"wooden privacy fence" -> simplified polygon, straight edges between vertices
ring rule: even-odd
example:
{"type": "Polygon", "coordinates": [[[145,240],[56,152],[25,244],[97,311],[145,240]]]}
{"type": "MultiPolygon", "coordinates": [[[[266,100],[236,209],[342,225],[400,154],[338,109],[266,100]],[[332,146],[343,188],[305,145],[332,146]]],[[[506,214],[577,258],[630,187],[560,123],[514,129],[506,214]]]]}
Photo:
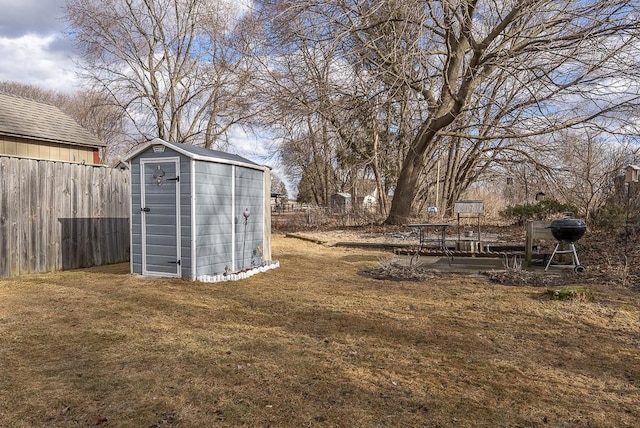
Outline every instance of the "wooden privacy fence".
{"type": "Polygon", "coordinates": [[[129,224],[130,208],[129,171],[104,167],[9,157],[0,157],[0,277],[16,276],[21,274],[43,272],[101,265],[129,260],[129,224]]]}

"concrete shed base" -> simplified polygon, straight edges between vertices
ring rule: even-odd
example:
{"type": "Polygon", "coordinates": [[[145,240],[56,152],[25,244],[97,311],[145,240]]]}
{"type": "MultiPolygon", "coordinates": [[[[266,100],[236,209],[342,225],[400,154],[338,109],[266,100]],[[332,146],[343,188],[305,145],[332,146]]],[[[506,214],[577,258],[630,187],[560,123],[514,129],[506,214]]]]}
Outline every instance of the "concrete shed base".
{"type": "Polygon", "coordinates": [[[276,268],[280,267],[279,261],[275,261],[273,262],[267,263],[261,266],[248,269],[243,269],[242,271],[231,273],[224,275],[202,275],[196,278],[197,281],[211,283],[234,281],[245,279],[255,275],[259,273],[263,273],[276,268]]]}

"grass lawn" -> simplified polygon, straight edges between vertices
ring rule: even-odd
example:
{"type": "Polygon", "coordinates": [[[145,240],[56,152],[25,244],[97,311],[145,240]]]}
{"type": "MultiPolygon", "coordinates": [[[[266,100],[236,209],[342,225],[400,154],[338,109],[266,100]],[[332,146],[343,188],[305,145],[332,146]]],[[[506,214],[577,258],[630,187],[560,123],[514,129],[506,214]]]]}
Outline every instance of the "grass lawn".
{"type": "Polygon", "coordinates": [[[591,286],[596,301],[548,299],[544,288],[499,286],[476,277],[450,276],[423,282],[381,281],[358,275],[358,271],[389,255],[371,251],[330,248],[294,239],[275,236],[274,255],[282,267],[235,283],[207,284],[132,276],[125,265],[0,280],[0,427],[132,426],[360,427],[395,426],[410,427],[640,427],[640,294],[624,290],[591,286]]]}

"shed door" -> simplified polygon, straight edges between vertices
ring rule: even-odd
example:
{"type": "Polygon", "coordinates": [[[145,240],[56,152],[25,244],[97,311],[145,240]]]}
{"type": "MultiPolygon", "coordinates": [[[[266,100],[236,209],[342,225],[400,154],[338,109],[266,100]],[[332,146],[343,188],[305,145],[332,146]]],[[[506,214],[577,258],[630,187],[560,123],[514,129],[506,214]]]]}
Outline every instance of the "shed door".
{"type": "Polygon", "coordinates": [[[181,277],[180,254],[180,229],[179,158],[162,158],[160,159],[141,159],[141,213],[142,235],[142,274],[176,277],[181,277]]]}

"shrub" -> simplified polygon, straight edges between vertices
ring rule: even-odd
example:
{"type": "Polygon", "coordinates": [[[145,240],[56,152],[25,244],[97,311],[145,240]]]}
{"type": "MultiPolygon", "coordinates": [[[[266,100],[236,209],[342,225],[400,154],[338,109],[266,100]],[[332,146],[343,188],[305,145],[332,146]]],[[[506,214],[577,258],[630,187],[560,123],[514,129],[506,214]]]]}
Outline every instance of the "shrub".
{"type": "Polygon", "coordinates": [[[625,205],[620,203],[611,202],[606,204],[592,214],[591,220],[590,224],[598,228],[606,230],[613,230],[624,227],[627,214],[625,205]]]}
{"type": "Polygon", "coordinates": [[[534,204],[525,204],[510,206],[508,206],[498,214],[502,217],[509,220],[515,221],[519,224],[524,224],[525,221],[530,220],[543,220],[553,215],[566,212],[576,212],[576,207],[569,204],[564,204],[555,200],[547,199],[534,204]]]}

